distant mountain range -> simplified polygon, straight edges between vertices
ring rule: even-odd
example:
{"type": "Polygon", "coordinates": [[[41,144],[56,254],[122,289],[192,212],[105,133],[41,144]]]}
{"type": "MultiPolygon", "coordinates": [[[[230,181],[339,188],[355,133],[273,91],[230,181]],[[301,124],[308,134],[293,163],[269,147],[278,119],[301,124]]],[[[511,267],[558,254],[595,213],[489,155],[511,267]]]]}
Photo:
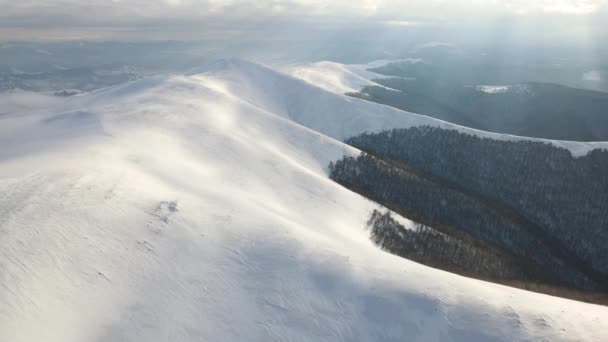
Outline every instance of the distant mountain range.
{"type": "MultiPolygon", "coordinates": [[[[582,141],[608,141],[608,93],[582,89],[577,89],[555,84],[534,82],[516,83],[499,83],[507,79],[499,75],[492,78],[494,70],[488,65],[487,75],[457,75],[439,76],[433,66],[421,63],[396,63],[370,70],[389,77],[378,78],[373,81],[378,84],[365,86],[361,91],[348,93],[352,96],[391,106],[408,111],[428,115],[439,119],[474,128],[493,132],[550,139],[582,141]]],[[[515,77],[509,80],[520,80],[515,77]]],[[[531,75],[530,80],[536,79],[531,75]]]]}

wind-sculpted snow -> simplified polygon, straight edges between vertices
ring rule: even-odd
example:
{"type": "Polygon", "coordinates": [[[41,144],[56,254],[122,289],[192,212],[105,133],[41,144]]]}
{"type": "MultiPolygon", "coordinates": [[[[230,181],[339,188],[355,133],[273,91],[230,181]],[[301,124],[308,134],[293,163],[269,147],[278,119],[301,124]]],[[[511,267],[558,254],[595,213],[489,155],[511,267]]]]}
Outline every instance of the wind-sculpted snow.
{"type": "MultiPolygon", "coordinates": [[[[347,138],[358,135],[364,131],[371,133],[385,129],[400,128],[408,128],[414,126],[434,126],[458,131],[477,136],[499,140],[522,141],[538,141],[551,144],[555,146],[569,150],[574,157],[580,157],[586,155],[594,149],[601,149],[608,150],[608,142],[585,142],[550,140],[486,132],[449,123],[422,115],[418,115],[360,100],[355,101],[349,98],[349,100],[343,100],[343,104],[339,105],[342,109],[337,114],[344,120],[351,120],[347,113],[371,112],[373,114],[360,114],[367,120],[376,121],[372,124],[361,123],[361,118],[354,115],[356,124],[339,131],[327,132],[328,136],[335,132],[342,139],[341,134],[347,134],[347,138]],[[359,103],[365,102],[366,106],[359,103]]],[[[384,86],[373,83],[373,79],[386,78],[387,76],[374,73],[368,70],[387,64],[387,61],[379,61],[364,65],[346,65],[328,62],[323,62],[286,68],[285,72],[301,80],[338,95],[343,95],[348,92],[359,91],[365,86],[384,86]]],[[[399,62],[413,63],[420,62],[420,60],[403,60],[399,62]]],[[[513,90],[526,91],[520,87],[513,90]]],[[[327,101],[320,101],[318,103],[323,104],[327,101]]],[[[316,97],[313,95],[307,94],[306,96],[316,97]]],[[[312,111],[318,111],[317,107],[312,111]]]]}
{"type": "Polygon", "coordinates": [[[305,81],[316,86],[331,92],[342,94],[354,92],[358,92],[366,86],[372,86],[386,88],[386,87],[373,81],[377,79],[390,78],[385,75],[379,74],[369,70],[381,67],[393,62],[406,63],[419,63],[423,61],[419,59],[403,59],[401,60],[380,60],[366,64],[344,64],[326,61],[307,64],[289,65],[282,68],[283,72],[294,77],[305,81]]]}
{"type": "Polygon", "coordinates": [[[346,65],[338,63],[325,61],[311,64],[298,65],[294,65],[286,67],[284,72],[297,78],[331,92],[342,94],[353,92],[357,92],[366,86],[373,86],[384,87],[379,84],[372,81],[372,79],[386,77],[367,70],[372,67],[368,65],[346,65]]]}
{"type": "MultiPolygon", "coordinates": [[[[335,140],[356,131],[389,127],[388,118],[400,112],[336,95],[246,62],[236,69],[226,64],[204,74],[143,80],[0,116],[0,341],[9,341],[387,341],[604,341],[608,339],[608,309],[485,283],[434,270],[380,251],[369,239],[364,223],[376,205],[328,180],[325,168],[329,161],[359,152],[335,140]]],[[[431,119],[399,113],[392,125],[431,119]]]]}

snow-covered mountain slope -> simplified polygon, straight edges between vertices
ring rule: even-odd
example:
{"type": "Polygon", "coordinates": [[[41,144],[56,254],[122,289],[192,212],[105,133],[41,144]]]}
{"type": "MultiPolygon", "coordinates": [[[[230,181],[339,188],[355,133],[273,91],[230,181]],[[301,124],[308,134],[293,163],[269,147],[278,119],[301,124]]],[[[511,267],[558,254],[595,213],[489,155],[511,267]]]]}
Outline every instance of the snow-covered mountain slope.
{"type": "Polygon", "coordinates": [[[368,86],[386,87],[375,82],[374,79],[380,79],[388,77],[368,70],[377,68],[393,62],[408,63],[417,63],[423,61],[419,59],[404,59],[402,60],[380,60],[365,64],[345,64],[327,61],[306,64],[290,65],[281,68],[281,71],[294,77],[300,79],[334,93],[343,94],[351,92],[359,92],[363,87],[368,86]]]}
{"type": "Polygon", "coordinates": [[[377,86],[384,87],[379,84],[372,81],[375,78],[381,78],[385,76],[368,71],[374,65],[348,65],[334,62],[325,61],[309,64],[292,65],[284,67],[282,71],[297,78],[301,79],[331,92],[342,94],[350,92],[357,92],[366,86],[377,86]]]}
{"type": "Polygon", "coordinates": [[[204,72],[193,77],[209,84],[216,90],[236,97],[266,111],[277,114],[316,131],[341,141],[365,132],[375,132],[395,128],[403,128],[426,125],[461,131],[465,133],[492,139],[540,141],[567,149],[575,156],[582,156],[597,148],[608,149],[608,142],[577,142],[539,139],[487,132],[460,126],[426,116],[406,112],[390,107],[327,91],[323,88],[261,65],[237,59],[221,60],[212,66],[197,70],[193,74],[204,72]]]}
{"type": "MultiPolygon", "coordinates": [[[[338,137],[361,129],[389,127],[388,116],[396,111],[331,94],[244,61],[237,69],[226,61],[205,74],[183,77],[151,78],[52,103],[41,101],[45,107],[32,106],[0,116],[0,341],[378,341],[607,341],[608,308],[531,293],[461,277],[404,260],[376,249],[363,226],[374,204],[328,180],[325,169],[329,161],[358,151],[300,124],[321,127],[324,116],[331,125],[324,130],[338,137]],[[313,113],[324,110],[335,105],[335,112],[313,113]]],[[[408,123],[405,115],[395,123],[408,123]]]]}

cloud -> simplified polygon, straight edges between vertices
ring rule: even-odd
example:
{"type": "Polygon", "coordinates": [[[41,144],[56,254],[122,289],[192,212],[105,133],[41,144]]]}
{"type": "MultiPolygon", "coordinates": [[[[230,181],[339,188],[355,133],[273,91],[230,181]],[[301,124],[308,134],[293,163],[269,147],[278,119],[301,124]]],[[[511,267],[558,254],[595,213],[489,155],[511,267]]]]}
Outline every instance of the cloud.
{"type": "Polygon", "coordinates": [[[535,1],[515,0],[505,1],[505,8],[515,13],[521,14],[540,13],[549,13],[568,14],[579,15],[596,13],[603,5],[604,1],[592,0],[539,0],[535,1]]]}
{"type": "Polygon", "coordinates": [[[426,16],[440,16],[446,13],[469,13],[473,11],[479,13],[521,14],[542,13],[587,14],[596,12],[605,4],[606,0],[429,0],[412,0],[408,1],[392,0],[260,0],[253,1],[235,0],[89,0],[85,2],[78,0],[0,0],[3,16],[68,15],[72,16],[83,15],[90,18],[108,16],[166,17],[173,16],[202,17],[221,14],[225,15],[253,13],[276,14],[298,16],[323,15],[342,16],[396,16],[412,14],[426,16]]]}
{"type": "Polygon", "coordinates": [[[163,28],[177,37],[184,32],[200,32],[204,35],[222,36],[227,34],[244,33],[282,21],[300,23],[312,20],[318,22],[372,21],[398,27],[409,27],[431,22],[458,20],[482,20],[492,17],[517,16],[570,15],[584,16],[604,13],[606,0],[412,0],[255,0],[86,0],[0,0],[0,39],[15,35],[48,37],[55,33],[58,37],[99,36],[99,38],[125,36],[158,32],[163,28]]]}

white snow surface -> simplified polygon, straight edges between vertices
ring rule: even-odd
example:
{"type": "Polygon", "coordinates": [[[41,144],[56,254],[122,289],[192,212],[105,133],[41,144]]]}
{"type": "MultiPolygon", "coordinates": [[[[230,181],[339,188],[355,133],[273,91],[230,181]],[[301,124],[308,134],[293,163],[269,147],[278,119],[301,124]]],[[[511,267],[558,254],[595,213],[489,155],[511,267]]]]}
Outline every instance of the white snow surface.
{"type": "Polygon", "coordinates": [[[524,84],[517,84],[513,85],[485,85],[471,86],[477,91],[492,95],[493,94],[502,94],[506,93],[511,92],[522,94],[532,94],[532,91],[528,85],[524,84]]]}
{"type": "MultiPolygon", "coordinates": [[[[551,140],[487,132],[478,130],[449,123],[423,115],[419,115],[361,100],[349,98],[349,100],[335,98],[330,102],[340,101],[344,103],[335,106],[341,108],[340,113],[334,116],[339,125],[346,120],[344,124],[351,127],[326,127],[324,133],[342,140],[366,131],[371,132],[377,131],[382,129],[403,128],[426,125],[451,129],[485,138],[512,141],[536,141],[551,144],[557,147],[566,149],[575,157],[581,157],[596,149],[608,150],[608,142],[584,142],[551,140]],[[350,116],[348,113],[358,113],[362,111],[367,114],[350,116]]],[[[305,66],[285,68],[284,72],[307,83],[338,95],[342,95],[355,89],[361,90],[365,85],[365,78],[368,82],[380,75],[365,70],[387,64],[392,61],[381,60],[364,65],[346,65],[330,62],[320,62],[305,66]]],[[[529,91],[524,84],[514,86],[479,86],[475,89],[488,93],[496,93],[514,90],[525,92],[529,91]]],[[[398,62],[418,63],[423,61],[416,59],[405,59],[398,62]]],[[[292,81],[290,89],[298,89],[302,86],[292,81]]],[[[309,103],[313,107],[325,104],[324,100],[316,103],[309,103]]],[[[239,88],[238,84],[232,79],[233,88],[239,88]]],[[[317,94],[322,92],[310,89],[309,93],[317,94]]],[[[319,113],[318,108],[311,108],[313,112],[319,113]]],[[[306,114],[307,119],[316,114],[306,114]]],[[[290,98],[294,93],[288,92],[290,98]]],[[[299,94],[298,90],[292,91],[299,94]]]]}
{"type": "Polygon", "coordinates": [[[356,64],[350,65],[326,61],[314,63],[295,65],[285,67],[282,71],[292,76],[303,80],[309,83],[331,92],[342,94],[359,91],[366,86],[377,86],[384,87],[379,84],[372,81],[372,79],[379,78],[385,78],[387,77],[367,70],[375,67],[367,64],[363,65],[356,64]]]}
{"type": "Polygon", "coordinates": [[[375,130],[433,120],[338,95],[249,62],[231,60],[219,62],[202,74],[150,78],[74,97],[25,106],[0,116],[0,336],[0,341],[96,342],[101,341],[598,341],[608,341],[608,308],[523,291],[470,279],[436,270],[384,253],[371,243],[363,225],[376,205],[328,180],[326,169],[329,161],[359,152],[335,140],[363,130],[375,130]]]}
{"type": "Polygon", "coordinates": [[[321,88],[334,93],[343,94],[354,92],[358,92],[366,86],[374,86],[391,89],[373,81],[375,79],[392,78],[391,77],[370,71],[370,69],[378,68],[390,63],[396,62],[403,63],[421,63],[422,59],[402,59],[400,60],[380,60],[364,64],[344,64],[327,61],[306,64],[292,65],[281,67],[280,70],[285,73],[321,88]]]}
{"type": "Polygon", "coordinates": [[[511,86],[509,85],[480,85],[475,87],[475,89],[481,92],[489,94],[497,94],[509,92],[511,90],[511,86]]]}

